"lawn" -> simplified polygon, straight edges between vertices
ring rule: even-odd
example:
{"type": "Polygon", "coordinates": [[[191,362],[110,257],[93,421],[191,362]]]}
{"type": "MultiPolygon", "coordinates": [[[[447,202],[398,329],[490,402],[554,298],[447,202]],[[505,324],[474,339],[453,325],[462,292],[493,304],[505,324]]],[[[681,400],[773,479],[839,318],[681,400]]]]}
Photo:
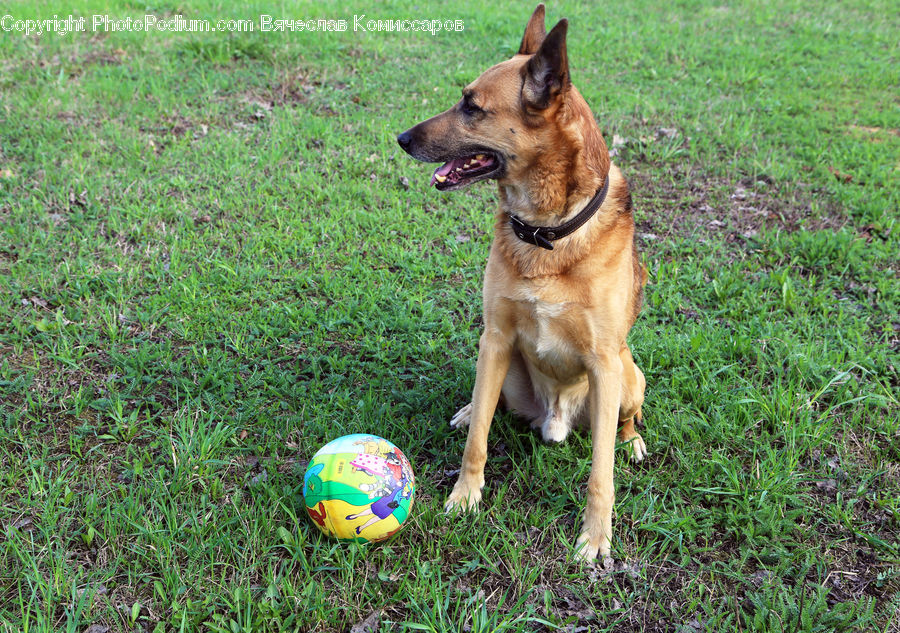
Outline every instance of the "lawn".
{"type": "MultiPolygon", "coordinates": [[[[532,4],[262,3],[85,1],[76,16],[255,19],[261,16],[347,19],[347,32],[0,34],[0,631],[223,631],[685,631],[900,631],[900,287],[897,277],[900,242],[900,17],[887,0],[820,1],[550,3],[547,23],[568,16],[570,70],[632,187],[641,256],[650,273],[645,305],[628,341],[647,378],[644,437],[651,455],[636,466],[617,450],[613,565],[580,566],[573,558],[590,465],[590,439],[583,432],[551,447],[511,416],[497,415],[490,438],[484,506],[478,515],[449,517],[441,509],[458,470],[465,437],[447,423],[471,393],[480,324],[480,285],[491,237],[496,191],[490,183],[443,195],[427,185],[433,168],[413,161],[396,146],[395,134],[451,105],[482,69],[515,54],[532,4]],[[356,431],[377,433],[401,447],[416,467],[416,502],[406,529],[383,545],[342,544],[321,536],[306,515],[301,493],[305,464],[322,443],[356,431]],[[463,20],[462,32],[355,32],[353,15],[369,18],[463,20]]],[[[71,6],[45,1],[3,6],[16,19],[66,17],[71,6]]]]}

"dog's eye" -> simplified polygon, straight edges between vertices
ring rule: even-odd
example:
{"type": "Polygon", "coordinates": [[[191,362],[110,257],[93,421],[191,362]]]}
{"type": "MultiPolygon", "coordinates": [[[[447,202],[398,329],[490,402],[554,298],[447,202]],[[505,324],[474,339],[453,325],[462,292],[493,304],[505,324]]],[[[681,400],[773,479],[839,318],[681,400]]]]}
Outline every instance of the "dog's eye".
{"type": "Polygon", "coordinates": [[[470,96],[466,95],[462,100],[460,110],[461,108],[462,113],[468,116],[473,116],[484,111],[481,108],[474,104],[470,96]]]}

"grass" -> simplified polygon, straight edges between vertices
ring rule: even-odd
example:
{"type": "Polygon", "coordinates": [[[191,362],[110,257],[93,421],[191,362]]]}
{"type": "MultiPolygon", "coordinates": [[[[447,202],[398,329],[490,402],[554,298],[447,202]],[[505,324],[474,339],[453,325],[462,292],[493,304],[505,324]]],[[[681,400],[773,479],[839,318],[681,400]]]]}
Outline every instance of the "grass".
{"type": "MultiPolygon", "coordinates": [[[[410,8],[402,3],[272,7],[261,4],[85,2],[81,14],[243,18],[282,11],[285,16],[463,19],[459,33],[147,34],[0,35],[0,631],[327,631],[356,630],[495,631],[897,631],[900,581],[900,439],[897,275],[900,131],[896,13],[888,2],[817,3],[760,1],[742,7],[705,2],[656,3],[640,1],[599,6],[564,3],[549,6],[549,21],[569,16],[572,76],[593,109],[633,189],[642,256],[651,273],[645,306],[629,340],[648,382],[644,435],[652,455],[636,466],[619,450],[613,568],[579,566],[571,559],[590,466],[588,437],[577,433],[561,446],[547,446],[511,417],[499,416],[491,432],[484,511],[474,517],[447,518],[440,508],[455,478],[464,441],[446,422],[471,393],[480,320],[480,281],[490,239],[495,192],[488,184],[445,196],[426,187],[430,170],[401,154],[394,135],[454,102],[466,81],[515,52],[530,9],[508,3],[410,8]],[[322,538],[305,515],[300,491],[306,460],[327,440],[351,432],[375,432],[400,445],[416,466],[417,502],[407,529],[383,546],[345,545],[322,538]]],[[[43,2],[7,10],[18,18],[69,15],[68,6],[43,2]]]]}

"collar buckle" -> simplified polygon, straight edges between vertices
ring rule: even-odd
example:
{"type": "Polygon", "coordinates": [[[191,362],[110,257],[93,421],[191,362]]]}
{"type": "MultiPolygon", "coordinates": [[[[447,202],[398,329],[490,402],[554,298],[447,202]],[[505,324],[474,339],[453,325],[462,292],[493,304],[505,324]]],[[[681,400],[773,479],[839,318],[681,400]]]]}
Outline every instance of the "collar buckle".
{"type": "MultiPolygon", "coordinates": [[[[551,242],[542,234],[544,227],[536,227],[529,225],[514,214],[509,214],[511,225],[517,237],[521,240],[548,250],[553,250],[554,248],[551,242]]],[[[547,236],[553,239],[554,235],[552,232],[547,236]]]]}

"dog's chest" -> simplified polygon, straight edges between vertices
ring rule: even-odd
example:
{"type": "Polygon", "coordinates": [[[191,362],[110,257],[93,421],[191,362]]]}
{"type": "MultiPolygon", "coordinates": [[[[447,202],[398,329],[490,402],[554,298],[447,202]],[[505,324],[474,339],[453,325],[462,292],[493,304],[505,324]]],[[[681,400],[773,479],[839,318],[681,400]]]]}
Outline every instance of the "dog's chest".
{"type": "Polygon", "coordinates": [[[530,301],[525,307],[526,317],[519,321],[521,330],[520,335],[524,335],[532,344],[535,349],[535,353],[540,356],[566,351],[569,345],[559,327],[559,319],[566,313],[566,305],[561,303],[551,303],[540,301],[530,301]]]}
{"type": "Polygon", "coordinates": [[[517,299],[517,316],[516,320],[518,346],[522,352],[539,370],[548,375],[563,380],[576,377],[584,371],[583,361],[579,351],[578,324],[583,321],[583,307],[571,302],[546,300],[537,293],[525,293],[517,299]]]}

